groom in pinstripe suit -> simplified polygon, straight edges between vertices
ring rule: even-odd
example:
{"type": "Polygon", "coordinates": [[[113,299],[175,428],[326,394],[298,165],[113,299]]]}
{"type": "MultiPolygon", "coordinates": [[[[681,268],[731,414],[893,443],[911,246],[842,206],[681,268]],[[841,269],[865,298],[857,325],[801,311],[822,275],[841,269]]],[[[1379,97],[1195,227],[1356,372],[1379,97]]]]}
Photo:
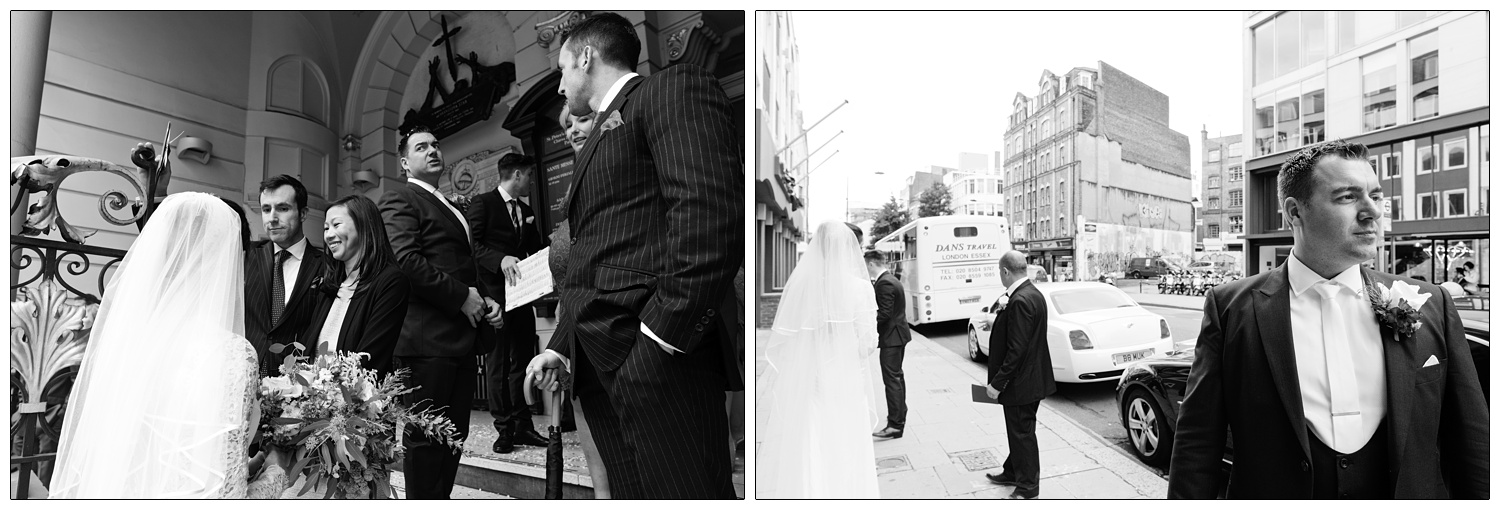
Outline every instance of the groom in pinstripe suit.
{"type": "Polygon", "coordinates": [[[618,14],[601,13],[590,16],[564,37],[559,56],[560,88],[573,115],[597,112],[595,128],[579,155],[567,209],[573,237],[568,271],[561,285],[561,320],[547,351],[532,360],[527,379],[541,375],[540,386],[550,386],[555,368],[568,368],[609,474],[612,496],[623,498],[734,498],[723,391],[743,387],[733,346],[733,278],[743,259],[743,128],[732,124],[729,100],[713,75],[698,67],[677,64],[643,78],[633,72],[641,50],[633,25],[618,14]]]}

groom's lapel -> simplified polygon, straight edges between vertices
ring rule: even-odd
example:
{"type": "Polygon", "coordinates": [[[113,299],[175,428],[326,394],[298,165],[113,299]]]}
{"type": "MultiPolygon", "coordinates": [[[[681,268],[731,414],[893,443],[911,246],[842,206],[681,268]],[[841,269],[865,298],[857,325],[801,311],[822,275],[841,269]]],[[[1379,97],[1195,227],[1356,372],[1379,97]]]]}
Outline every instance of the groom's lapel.
{"type": "Polygon", "coordinates": [[[1290,315],[1290,289],[1287,264],[1283,264],[1268,275],[1253,292],[1255,317],[1259,338],[1267,359],[1277,393],[1284,406],[1288,418],[1305,457],[1311,459],[1293,343],[1290,315]]]}
{"type": "MultiPolygon", "coordinates": [[[[1414,401],[1415,379],[1417,367],[1413,353],[1413,343],[1419,339],[1410,338],[1395,342],[1395,333],[1390,327],[1378,326],[1381,336],[1381,343],[1385,365],[1387,393],[1386,420],[1391,429],[1388,441],[1392,461],[1390,476],[1393,483],[1399,474],[1401,463],[1396,461],[1404,450],[1409,430],[1409,420],[1415,409],[1414,401]]],[[[1362,268],[1361,272],[1366,283],[1366,292],[1379,292],[1373,288],[1376,284],[1389,288],[1394,278],[1387,274],[1362,268]]],[[[1423,329],[1433,327],[1433,321],[1428,320],[1423,329]]],[[[1420,331],[1415,336],[1423,336],[1420,331]]]]}
{"type": "Polygon", "coordinates": [[[610,105],[606,105],[603,114],[595,117],[593,129],[588,138],[585,145],[576,159],[573,180],[567,195],[567,202],[565,210],[570,218],[572,215],[572,204],[585,174],[591,167],[591,162],[601,141],[608,132],[602,129],[603,123],[616,112],[620,112],[623,106],[628,102],[630,94],[645,78],[638,76],[627,81],[610,105]]]}

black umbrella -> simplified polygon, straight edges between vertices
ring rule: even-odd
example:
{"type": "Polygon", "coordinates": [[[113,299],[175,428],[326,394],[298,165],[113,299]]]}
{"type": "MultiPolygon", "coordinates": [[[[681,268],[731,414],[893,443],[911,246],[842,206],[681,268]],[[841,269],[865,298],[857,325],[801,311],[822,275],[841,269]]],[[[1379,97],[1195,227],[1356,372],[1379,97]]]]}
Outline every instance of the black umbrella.
{"type": "Polygon", "coordinates": [[[563,390],[553,392],[553,412],[550,417],[547,452],[546,457],[546,480],[545,499],[562,499],[563,456],[562,433],[560,424],[561,414],[563,410],[562,401],[563,390]]]}
{"type": "MultiPolygon", "coordinates": [[[[544,499],[562,499],[563,452],[560,421],[563,410],[562,397],[570,385],[570,380],[566,371],[558,371],[558,387],[552,394],[554,406],[550,417],[548,431],[548,441],[546,459],[546,483],[544,495],[544,499]]],[[[528,405],[532,405],[533,399],[532,388],[528,387],[524,393],[528,405]]]]}

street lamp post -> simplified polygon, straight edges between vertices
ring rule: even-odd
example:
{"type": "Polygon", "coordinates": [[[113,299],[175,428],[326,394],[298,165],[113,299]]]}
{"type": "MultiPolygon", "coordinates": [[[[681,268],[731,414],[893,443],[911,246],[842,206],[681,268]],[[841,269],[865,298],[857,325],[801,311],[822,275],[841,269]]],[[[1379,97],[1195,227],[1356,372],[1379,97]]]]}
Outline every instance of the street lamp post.
{"type": "Polygon", "coordinates": [[[1194,196],[1191,202],[1192,221],[1191,226],[1192,234],[1191,238],[1192,242],[1191,252],[1195,253],[1197,252],[1198,244],[1201,243],[1201,238],[1199,237],[1198,224],[1196,217],[1197,211],[1200,205],[1200,200],[1194,196]]]}

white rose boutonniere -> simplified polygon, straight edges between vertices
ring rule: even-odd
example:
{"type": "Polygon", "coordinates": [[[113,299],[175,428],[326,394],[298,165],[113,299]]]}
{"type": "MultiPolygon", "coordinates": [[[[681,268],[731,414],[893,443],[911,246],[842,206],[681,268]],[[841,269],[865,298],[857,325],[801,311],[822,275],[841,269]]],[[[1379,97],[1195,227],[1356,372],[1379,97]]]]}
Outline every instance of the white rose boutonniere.
{"type": "Polygon", "coordinates": [[[1397,280],[1389,287],[1373,284],[1375,292],[1367,292],[1378,322],[1383,326],[1390,328],[1398,334],[1395,338],[1397,342],[1403,337],[1409,337],[1422,327],[1419,310],[1432,295],[1431,293],[1421,293],[1419,287],[1397,280]]]}

